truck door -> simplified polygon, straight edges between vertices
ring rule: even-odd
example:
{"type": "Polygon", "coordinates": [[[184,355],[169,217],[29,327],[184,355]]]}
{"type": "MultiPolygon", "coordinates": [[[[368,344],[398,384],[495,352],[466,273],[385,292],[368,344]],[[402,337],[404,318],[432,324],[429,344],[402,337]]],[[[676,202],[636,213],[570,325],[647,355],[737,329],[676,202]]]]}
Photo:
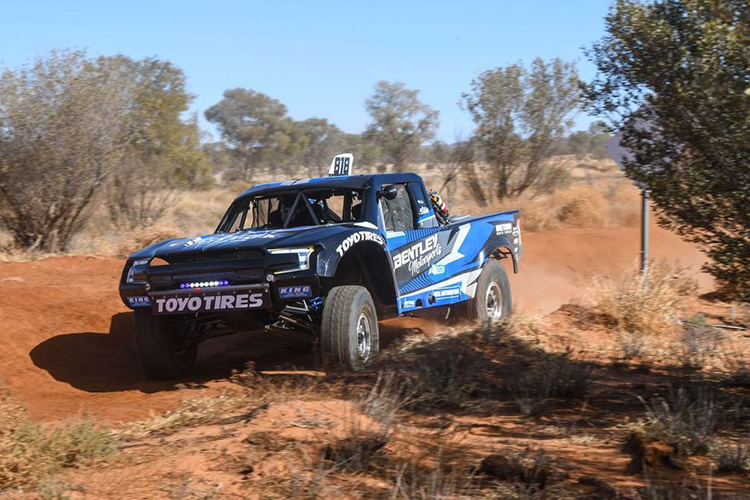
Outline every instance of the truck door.
{"type": "Polygon", "coordinates": [[[415,186],[405,183],[394,183],[398,191],[395,199],[389,200],[384,197],[380,199],[380,208],[388,246],[388,250],[391,258],[400,295],[411,293],[430,284],[434,280],[426,278],[432,264],[439,259],[443,251],[438,227],[431,227],[430,221],[427,217],[429,214],[423,210],[420,217],[420,210],[426,201],[420,206],[413,193],[415,188],[423,190],[419,185],[415,186]],[[419,219],[427,223],[420,227],[419,219]]]}

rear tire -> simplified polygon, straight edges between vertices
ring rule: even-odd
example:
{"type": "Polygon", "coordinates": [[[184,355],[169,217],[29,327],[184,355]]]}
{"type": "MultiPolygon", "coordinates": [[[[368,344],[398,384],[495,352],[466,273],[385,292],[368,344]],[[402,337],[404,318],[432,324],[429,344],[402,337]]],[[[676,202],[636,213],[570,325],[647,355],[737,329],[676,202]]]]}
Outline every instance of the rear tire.
{"type": "Polygon", "coordinates": [[[377,315],[373,300],[369,292],[364,286],[346,285],[333,288],[327,295],[323,312],[321,328],[321,352],[325,366],[333,368],[339,367],[355,371],[363,369],[366,364],[376,356],[379,350],[379,333],[377,315]]]}
{"type": "Polygon", "coordinates": [[[490,259],[485,265],[478,280],[475,297],[467,302],[469,319],[482,323],[487,321],[496,322],[511,316],[512,311],[512,297],[508,278],[502,265],[496,260],[490,259]]]}
{"type": "Polygon", "coordinates": [[[173,317],[153,315],[151,310],[134,310],[134,335],[136,352],[141,365],[147,377],[151,379],[164,380],[178,379],[187,376],[193,368],[197,353],[197,342],[186,343],[177,329],[173,317]]]}

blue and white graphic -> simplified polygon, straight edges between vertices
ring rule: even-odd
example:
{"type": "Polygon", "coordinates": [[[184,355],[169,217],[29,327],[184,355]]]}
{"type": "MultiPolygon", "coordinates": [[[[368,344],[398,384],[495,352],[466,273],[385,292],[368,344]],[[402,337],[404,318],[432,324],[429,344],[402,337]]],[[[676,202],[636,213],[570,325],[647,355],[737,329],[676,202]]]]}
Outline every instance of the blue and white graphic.
{"type": "Polygon", "coordinates": [[[398,306],[400,314],[418,309],[455,304],[473,298],[476,292],[477,283],[483,267],[489,256],[503,243],[515,252],[515,232],[521,233],[516,228],[515,213],[502,213],[483,216],[461,218],[442,227],[387,233],[388,250],[391,257],[398,288],[398,306]]]}
{"type": "Polygon", "coordinates": [[[433,264],[430,268],[428,272],[429,274],[434,275],[441,275],[445,273],[445,266],[441,264],[433,264]]]}

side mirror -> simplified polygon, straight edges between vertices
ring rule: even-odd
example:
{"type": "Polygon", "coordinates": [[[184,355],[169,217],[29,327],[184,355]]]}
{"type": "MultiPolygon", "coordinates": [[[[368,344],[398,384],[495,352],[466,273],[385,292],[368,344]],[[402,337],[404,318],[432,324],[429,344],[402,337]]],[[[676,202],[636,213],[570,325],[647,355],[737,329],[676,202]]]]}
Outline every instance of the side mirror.
{"type": "Polygon", "coordinates": [[[382,196],[383,197],[388,200],[392,200],[396,198],[398,194],[398,188],[394,185],[390,185],[382,190],[381,192],[382,196]]]}

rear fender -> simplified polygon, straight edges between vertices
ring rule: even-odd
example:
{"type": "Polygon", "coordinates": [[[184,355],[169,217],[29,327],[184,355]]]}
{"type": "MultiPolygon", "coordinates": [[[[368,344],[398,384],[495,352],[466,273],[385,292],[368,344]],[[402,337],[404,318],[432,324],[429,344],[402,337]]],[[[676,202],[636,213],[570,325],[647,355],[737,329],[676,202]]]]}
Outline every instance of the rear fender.
{"type": "Polygon", "coordinates": [[[516,275],[519,272],[518,257],[515,247],[510,239],[504,236],[500,236],[488,241],[488,242],[483,249],[483,255],[488,258],[490,257],[498,259],[511,258],[513,266],[513,270],[516,275]]]}

